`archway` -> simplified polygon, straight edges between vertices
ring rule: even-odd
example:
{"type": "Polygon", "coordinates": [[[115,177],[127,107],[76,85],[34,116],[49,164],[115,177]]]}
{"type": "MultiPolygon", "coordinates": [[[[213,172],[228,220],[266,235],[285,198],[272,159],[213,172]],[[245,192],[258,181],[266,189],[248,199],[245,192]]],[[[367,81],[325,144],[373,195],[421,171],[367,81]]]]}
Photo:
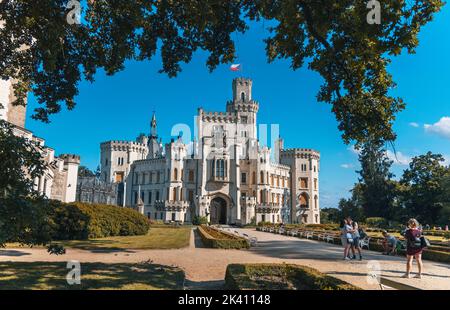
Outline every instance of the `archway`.
{"type": "Polygon", "coordinates": [[[211,213],[211,223],[214,224],[226,224],[227,222],[227,203],[224,198],[219,197],[217,197],[213,199],[212,198],[210,211],[211,213]]]}

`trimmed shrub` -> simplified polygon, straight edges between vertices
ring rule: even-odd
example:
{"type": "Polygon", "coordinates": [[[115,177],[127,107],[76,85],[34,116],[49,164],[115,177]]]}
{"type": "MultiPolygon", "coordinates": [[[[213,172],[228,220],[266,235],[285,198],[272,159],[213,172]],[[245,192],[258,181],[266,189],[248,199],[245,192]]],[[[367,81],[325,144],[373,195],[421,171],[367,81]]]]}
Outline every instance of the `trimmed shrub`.
{"type": "Polygon", "coordinates": [[[205,216],[194,216],[193,221],[192,219],[192,224],[195,225],[203,225],[208,224],[208,218],[205,216]]]}
{"type": "Polygon", "coordinates": [[[359,288],[339,279],[327,275],[309,267],[299,265],[287,264],[232,264],[227,266],[225,278],[225,284],[227,289],[242,290],[269,290],[273,289],[277,290],[281,289],[314,290],[358,290],[359,288]]]}
{"type": "Polygon", "coordinates": [[[238,249],[247,248],[251,247],[249,241],[244,238],[240,237],[220,231],[210,227],[202,225],[198,227],[198,231],[202,240],[203,244],[207,247],[211,248],[234,249],[238,249]]]}
{"type": "Polygon", "coordinates": [[[89,204],[76,202],[68,204],[59,203],[54,210],[54,215],[56,226],[54,237],[55,240],[82,240],[92,238],[100,238],[112,236],[120,236],[143,235],[147,233],[149,229],[149,221],[145,216],[132,209],[108,205],[94,204],[89,204]]]}
{"type": "Polygon", "coordinates": [[[260,221],[262,222],[258,222],[257,225],[258,226],[275,226],[277,225],[267,221],[260,221]]]}

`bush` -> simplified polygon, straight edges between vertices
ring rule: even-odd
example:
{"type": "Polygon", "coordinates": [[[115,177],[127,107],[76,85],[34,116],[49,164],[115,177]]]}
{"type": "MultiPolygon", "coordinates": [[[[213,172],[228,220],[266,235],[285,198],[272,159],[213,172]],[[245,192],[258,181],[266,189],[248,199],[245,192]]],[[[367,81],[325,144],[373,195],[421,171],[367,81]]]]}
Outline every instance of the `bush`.
{"type": "Polygon", "coordinates": [[[387,228],[388,224],[388,223],[385,218],[379,217],[368,217],[370,218],[366,218],[366,223],[369,227],[382,228],[387,228]]]}
{"type": "Polygon", "coordinates": [[[250,246],[249,241],[241,237],[226,233],[204,225],[198,226],[198,231],[202,240],[203,244],[207,247],[213,248],[232,249],[236,249],[249,248],[250,246]]]}
{"type": "Polygon", "coordinates": [[[308,229],[326,230],[334,230],[338,229],[338,226],[340,225],[331,223],[329,224],[308,224],[304,226],[308,229]]]}
{"type": "Polygon", "coordinates": [[[205,216],[194,216],[193,221],[192,219],[192,224],[195,225],[204,225],[208,224],[208,218],[205,216]]]}
{"type": "Polygon", "coordinates": [[[67,204],[52,202],[57,206],[54,210],[54,215],[56,226],[53,240],[80,240],[92,238],[100,238],[112,236],[120,236],[143,235],[147,233],[149,229],[149,221],[145,216],[132,209],[108,205],[79,203],[79,202],[67,204]]]}
{"type": "Polygon", "coordinates": [[[255,290],[274,289],[278,290],[282,289],[315,290],[358,290],[359,288],[341,280],[327,275],[309,267],[289,264],[232,264],[227,266],[225,278],[225,284],[227,289],[242,290],[255,290]]]}
{"type": "Polygon", "coordinates": [[[272,223],[267,221],[260,221],[262,222],[258,222],[257,226],[276,226],[272,223]]]}

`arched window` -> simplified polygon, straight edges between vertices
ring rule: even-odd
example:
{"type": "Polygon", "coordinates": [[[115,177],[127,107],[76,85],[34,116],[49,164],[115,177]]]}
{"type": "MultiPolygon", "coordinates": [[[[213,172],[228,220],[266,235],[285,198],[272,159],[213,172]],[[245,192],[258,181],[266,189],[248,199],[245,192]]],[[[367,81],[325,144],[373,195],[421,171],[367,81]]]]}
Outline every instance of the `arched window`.
{"type": "Polygon", "coordinates": [[[174,180],[178,180],[178,171],[176,167],[174,170],[174,180]]]}
{"type": "Polygon", "coordinates": [[[318,209],[318,199],[317,195],[315,195],[314,200],[314,205],[315,209],[318,209]]]}
{"type": "Polygon", "coordinates": [[[245,94],[243,91],[241,94],[241,99],[243,102],[246,101],[245,94]]]}
{"type": "Polygon", "coordinates": [[[301,193],[303,194],[300,194],[299,198],[300,208],[305,208],[305,209],[309,208],[309,198],[307,194],[305,193],[301,193]]]}
{"type": "Polygon", "coordinates": [[[264,184],[264,173],[262,170],[260,173],[260,183],[263,184],[264,184]]]}
{"type": "Polygon", "coordinates": [[[173,199],[171,200],[176,201],[177,199],[177,188],[173,188],[173,199]]]}
{"type": "Polygon", "coordinates": [[[189,182],[193,182],[194,180],[194,171],[193,170],[189,170],[189,175],[188,179],[189,177],[189,182]]]}
{"type": "Polygon", "coordinates": [[[256,184],[256,172],[252,172],[252,184],[256,184]]]}

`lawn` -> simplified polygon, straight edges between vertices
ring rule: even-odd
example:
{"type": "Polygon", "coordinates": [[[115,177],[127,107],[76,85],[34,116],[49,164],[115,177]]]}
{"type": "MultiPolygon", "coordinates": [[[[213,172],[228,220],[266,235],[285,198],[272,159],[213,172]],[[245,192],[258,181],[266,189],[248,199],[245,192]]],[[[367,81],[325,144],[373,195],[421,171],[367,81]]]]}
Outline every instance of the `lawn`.
{"type": "Polygon", "coordinates": [[[70,270],[66,268],[66,263],[62,262],[35,262],[31,263],[15,262],[0,262],[0,290],[11,290],[15,289],[36,290],[50,290],[54,289],[63,290],[77,290],[96,289],[103,290],[107,289],[124,290],[149,290],[172,289],[183,289],[184,273],[180,268],[145,263],[129,264],[122,263],[118,264],[86,263],[81,264],[81,285],[69,285],[66,280],[66,275],[70,270]]]}
{"type": "MultiPolygon", "coordinates": [[[[152,227],[147,235],[135,236],[121,236],[84,240],[55,241],[55,243],[63,245],[66,248],[74,248],[95,251],[109,251],[129,249],[174,249],[189,246],[191,227],[181,227],[177,228],[173,227],[152,227]]],[[[19,244],[8,244],[9,248],[19,247],[19,244]]]]}

